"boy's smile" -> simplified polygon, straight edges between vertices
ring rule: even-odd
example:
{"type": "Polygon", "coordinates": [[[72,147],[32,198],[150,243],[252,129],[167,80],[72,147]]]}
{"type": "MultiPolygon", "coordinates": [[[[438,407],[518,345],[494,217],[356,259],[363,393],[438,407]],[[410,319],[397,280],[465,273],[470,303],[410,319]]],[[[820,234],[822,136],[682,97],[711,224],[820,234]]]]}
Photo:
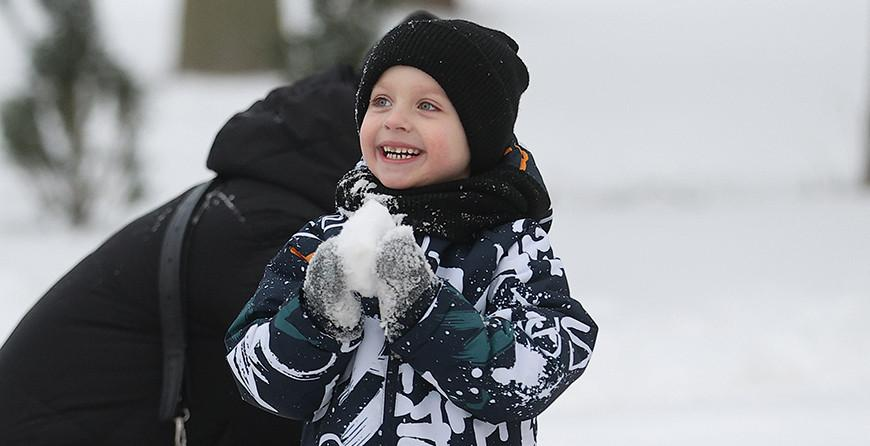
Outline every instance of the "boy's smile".
{"type": "Polygon", "coordinates": [[[399,65],[387,69],[374,86],[360,130],[360,144],[363,156],[369,168],[385,187],[395,189],[406,189],[466,178],[470,173],[470,150],[460,118],[443,89],[431,76],[416,68],[399,65]]]}

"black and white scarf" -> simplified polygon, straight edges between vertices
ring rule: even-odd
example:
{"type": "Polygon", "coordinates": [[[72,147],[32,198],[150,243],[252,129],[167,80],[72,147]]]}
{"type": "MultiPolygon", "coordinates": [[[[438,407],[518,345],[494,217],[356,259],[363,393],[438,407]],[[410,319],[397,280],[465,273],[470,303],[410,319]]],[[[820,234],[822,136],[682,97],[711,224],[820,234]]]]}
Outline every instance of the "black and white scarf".
{"type": "Polygon", "coordinates": [[[361,206],[366,198],[373,198],[385,205],[392,214],[404,214],[403,224],[410,225],[417,231],[442,237],[452,241],[467,242],[476,237],[482,230],[523,218],[539,219],[545,216],[550,206],[549,196],[545,188],[527,174],[512,167],[501,165],[482,173],[464,179],[409,189],[398,190],[385,187],[362,162],[341,179],[336,190],[336,206],[341,210],[353,212],[361,206]]]}

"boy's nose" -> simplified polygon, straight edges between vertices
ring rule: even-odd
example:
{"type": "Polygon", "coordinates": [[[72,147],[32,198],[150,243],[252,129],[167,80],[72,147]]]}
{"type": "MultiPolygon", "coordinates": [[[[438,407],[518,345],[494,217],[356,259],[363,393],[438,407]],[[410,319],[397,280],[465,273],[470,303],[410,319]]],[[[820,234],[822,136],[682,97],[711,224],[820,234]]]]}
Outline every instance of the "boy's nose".
{"type": "Polygon", "coordinates": [[[388,129],[395,130],[402,130],[407,131],[409,128],[409,124],[406,118],[402,112],[394,109],[389,112],[389,114],[384,121],[384,127],[388,129]]]}

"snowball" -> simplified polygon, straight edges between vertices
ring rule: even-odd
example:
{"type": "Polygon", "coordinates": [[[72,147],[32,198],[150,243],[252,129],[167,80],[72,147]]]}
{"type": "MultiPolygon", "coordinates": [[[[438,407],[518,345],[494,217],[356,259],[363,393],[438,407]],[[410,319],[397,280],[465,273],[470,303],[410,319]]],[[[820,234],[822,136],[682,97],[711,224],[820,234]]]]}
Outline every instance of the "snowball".
{"type": "Polygon", "coordinates": [[[385,206],[375,200],[367,200],[345,223],[342,231],[336,238],[337,252],[343,260],[348,287],[364,296],[375,296],[379,287],[375,266],[375,254],[380,241],[388,231],[396,227],[396,222],[385,206]]]}

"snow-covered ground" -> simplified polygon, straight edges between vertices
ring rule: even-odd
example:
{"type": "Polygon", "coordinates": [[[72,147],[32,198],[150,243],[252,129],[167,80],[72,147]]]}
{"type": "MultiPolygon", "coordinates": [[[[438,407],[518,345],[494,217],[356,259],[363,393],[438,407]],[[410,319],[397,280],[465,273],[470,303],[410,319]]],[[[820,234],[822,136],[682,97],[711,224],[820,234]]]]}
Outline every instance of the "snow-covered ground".
{"type": "MultiPolygon", "coordinates": [[[[566,265],[573,291],[601,325],[599,342],[587,374],[540,418],[540,438],[542,445],[716,445],[723,444],[864,445],[870,441],[870,307],[870,191],[858,190],[867,84],[868,5],[864,0],[815,1],[550,0],[546,2],[465,0],[457,13],[505,30],[517,39],[533,79],[522,105],[517,135],[535,152],[555,199],[554,246],[566,265]]],[[[25,311],[54,281],[121,224],[209,175],[203,165],[212,137],[226,119],[281,82],[277,75],[219,78],[171,74],[180,1],[104,0],[97,2],[110,47],[149,87],[142,141],[150,189],[146,201],[123,213],[106,213],[93,228],[73,232],[37,209],[22,177],[0,157],[0,186],[7,196],[0,211],[0,340],[5,338],[25,311]]],[[[23,82],[25,63],[6,30],[0,26],[1,98],[23,82]]]]}

